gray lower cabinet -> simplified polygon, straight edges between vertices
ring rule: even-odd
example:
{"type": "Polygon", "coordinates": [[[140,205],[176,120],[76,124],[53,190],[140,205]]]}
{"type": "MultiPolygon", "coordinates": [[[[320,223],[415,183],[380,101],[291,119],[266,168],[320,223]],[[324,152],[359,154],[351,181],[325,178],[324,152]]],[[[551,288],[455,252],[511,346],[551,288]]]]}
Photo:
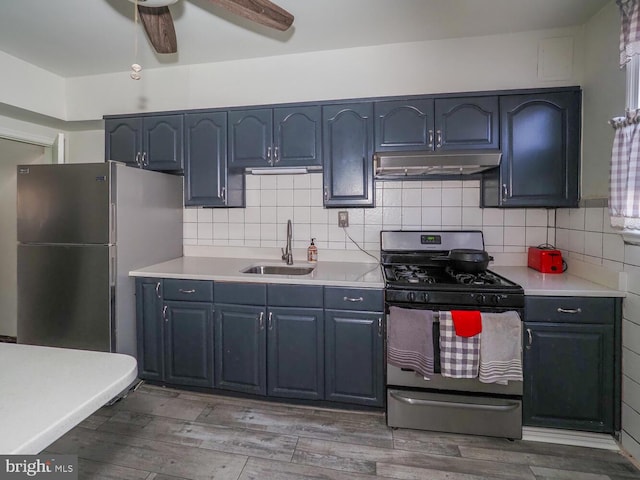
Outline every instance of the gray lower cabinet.
{"type": "Polygon", "coordinates": [[[325,399],[332,401],[382,407],[384,403],[384,331],[383,290],[327,287],[325,291],[325,399]]]}
{"type": "Polygon", "coordinates": [[[137,330],[139,377],[145,379],[179,385],[206,387],[214,387],[213,368],[213,282],[184,280],[139,278],[136,282],[137,302],[137,330]]]}
{"type": "Polygon", "coordinates": [[[619,300],[613,298],[535,297],[526,297],[525,313],[523,425],[611,433],[619,429],[620,373],[619,340],[621,309],[619,300]]]}
{"type": "Polygon", "coordinates": [[[215,288],[216,388],[269,396],[310,399],[323,399],[324,377],[322,287],[316,286],[216,283],[215,288]]]}

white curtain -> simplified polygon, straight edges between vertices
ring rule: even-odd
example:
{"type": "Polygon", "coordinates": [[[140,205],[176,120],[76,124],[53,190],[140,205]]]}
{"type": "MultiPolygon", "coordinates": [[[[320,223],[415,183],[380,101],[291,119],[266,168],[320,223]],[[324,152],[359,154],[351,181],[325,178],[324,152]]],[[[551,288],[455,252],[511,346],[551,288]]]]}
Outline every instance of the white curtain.
{"type": "MultiPolygon", "coordinates": [[[[640,110],[626,111],[625,116],[613,118],[609,123],[615,128],[615,134],[612,151],[610,178],[610,190],[609,207],[611,219],[611,225],[618,228],[640,230],[640,110]]],[[[620,66],[630,68],[629,63],[633,56],[640,55],[640,0],[616,0],[621,12],[620,53],[620,66]]]]}

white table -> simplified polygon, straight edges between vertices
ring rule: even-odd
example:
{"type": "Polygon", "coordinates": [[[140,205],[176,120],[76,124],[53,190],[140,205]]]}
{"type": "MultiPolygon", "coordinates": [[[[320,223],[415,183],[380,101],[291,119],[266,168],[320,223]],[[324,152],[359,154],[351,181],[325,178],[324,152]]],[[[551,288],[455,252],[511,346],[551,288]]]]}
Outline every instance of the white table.
{"type": "Polygon", "coordinates": [[[137,362],[132,356],[120,354],[5,343],[0,343],[0,454],[37,454],[128,387],[137,378],[137,362]]]}

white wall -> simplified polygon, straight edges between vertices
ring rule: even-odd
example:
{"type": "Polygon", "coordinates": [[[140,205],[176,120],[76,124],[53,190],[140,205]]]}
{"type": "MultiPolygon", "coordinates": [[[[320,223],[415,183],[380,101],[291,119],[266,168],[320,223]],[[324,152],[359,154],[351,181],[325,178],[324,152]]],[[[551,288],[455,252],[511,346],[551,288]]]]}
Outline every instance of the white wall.
{"type": "Polygon", "coordinates": [[[399,44],[309,53],[257,59],[148,70],[144,70],[142,81],[132,81],[127,72],[67,79],[67,120],[98,119],[107,114],[274,103],[376,96],[572,85],[581,85],[584,59],[582,28],[568,28],[503,35],[399,44]],[[547,69],[538,69],[538,57],[542,44],[544,48],[543,62],[547,69]]]}

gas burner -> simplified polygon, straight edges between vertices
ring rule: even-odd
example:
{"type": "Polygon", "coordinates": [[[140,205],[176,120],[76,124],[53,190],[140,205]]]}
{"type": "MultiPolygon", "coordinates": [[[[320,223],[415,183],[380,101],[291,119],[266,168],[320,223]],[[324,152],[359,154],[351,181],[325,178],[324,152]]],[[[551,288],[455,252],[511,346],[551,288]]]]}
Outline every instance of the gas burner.
{"type": "Polygon", "coordinates": [[[423,284],[432,284],[436,283],[436,279],[429,272],[418,266],[412,265],[395,265],[392,270],[396,280],[403,281],[414,284],[422,283],[423,284]]]}
{"type": "Polygon", "coordinates": [[[450,267],[446,267],[446,272],[455,279],[457,283],[465,285],[497,285],[501,284],[501,280],[497,277],[489,272],[470,273],[457,271],[450,267]]]}

